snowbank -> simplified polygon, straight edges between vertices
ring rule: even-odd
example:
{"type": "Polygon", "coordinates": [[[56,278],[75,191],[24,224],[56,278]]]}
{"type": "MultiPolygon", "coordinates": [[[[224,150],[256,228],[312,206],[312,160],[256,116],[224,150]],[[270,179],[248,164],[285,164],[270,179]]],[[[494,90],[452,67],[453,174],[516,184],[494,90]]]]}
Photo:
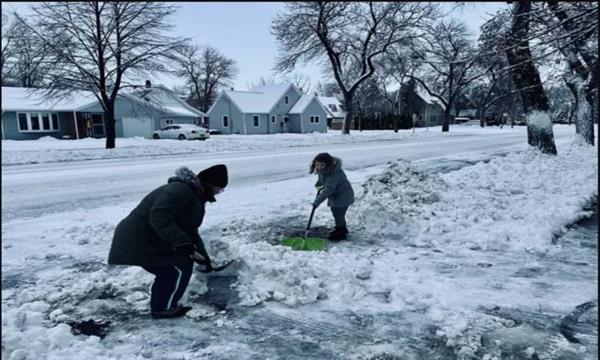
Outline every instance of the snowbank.
{"type": "MultiPolygon", "coordinates": [[[[323,299],[359,299],[370,291],[401,300],[402,308],[417,309],[431,301],[442,301],[445,294],[455,292],[454,283],[437,284],[434,273],[427,281],[432,281],[440,292],[435,296],[421,287],[423,279],[416,281],[405,268],[415,259],[415,249],[427,249],[445,255],[437,270],[451,270],[457,266],[451,257],[472,257],[472,251],[521,257],[528,252],[551,252],[557,247],[551,242],[566,226],[589,214],[582,210],[597,193],[598,170],[595,148],[574,144],[562,148],[558,156],[544,155],[534,149],[497,158],[442,175],[434,175],[405,161],[390,163],[383,173],[369,178],[357,192],[357,201],[348,214],[352,240],[345,246],[336,246],[323,253],[296,252],[262,243],[249,243],[252,236],[243,232],[221,239],[234,249],[232,255],[241,257],[246,264],[241,273],[238,289],[244,304],[253,305],[266,300],[279,301],[291,307],[323,299]],[[382,288],[366,290],[365,281],[371,282],[378,272],[382,288]],[[407,295],[406,285],[415,286],[413,295],[407,295]]],[[[459,296],[449,301],[463,304],[476,300],[459,296]]]]}
{"type": "Polygon", "coordinates": [[[140,138],[117,138],[115,149],[105,149],[105,139],[95,139],[89,138],[77,140],[64,140],[48,141],[48,136],[38,140],[2,140],[2,165],[8,165],[100,159],[129,158],[134,157],[202,153],[224,153],[233,151],[278,149],[291,147],[336,144],[362,143],[374,141],[391,141],[406,140],[416,138],[459,136],[478,134],[488,134],[513,132],[518,133],[523,132],[524,128],[520,127],[509,129],[487,128],[483,129],[464,126],[454,126],[450,133],[442,133],[439,126],[428,129],[420,128],[413,135],[412,130],[401,130],[397,133],[390,131],[371,130],[367,131],[352,131],[350,135],[342,136],[339,131],[330,131],[326,133],[297,134],[247,135],[216,135],[205,141],[184,141],[164,139],[158,140],[152,140],[140,138]]]}

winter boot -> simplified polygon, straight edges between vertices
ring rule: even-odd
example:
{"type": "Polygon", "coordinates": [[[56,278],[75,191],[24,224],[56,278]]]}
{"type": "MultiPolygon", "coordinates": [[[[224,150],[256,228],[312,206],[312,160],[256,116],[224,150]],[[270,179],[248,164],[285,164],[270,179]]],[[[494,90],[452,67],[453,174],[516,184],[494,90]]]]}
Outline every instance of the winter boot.
{"type": "Polygon", "coordinates": [[[337,241],[344,240],[346,239],[347,229],[344,227],[336,227],[334,231],[331,232],[328,239],[332,241],[337,241]]]}
{"type": "Polygon", "coordinates": [[[171,309],[162,311],[154,312],[151,313],[152,317],[156,319],[169,318],[175,318],[184,316],[186,313],[192,309],[192,307],[186,306],[177,305],[177,306],[171,309]]]}

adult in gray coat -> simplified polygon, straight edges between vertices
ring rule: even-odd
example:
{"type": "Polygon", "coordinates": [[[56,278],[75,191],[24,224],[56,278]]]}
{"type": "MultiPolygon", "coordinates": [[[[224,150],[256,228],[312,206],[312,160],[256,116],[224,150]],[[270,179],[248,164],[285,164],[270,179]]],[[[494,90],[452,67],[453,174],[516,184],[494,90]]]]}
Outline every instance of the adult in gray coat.
{"type": "Polygon", "coordinates": [[[315,185],[319,191],[313,205],[316,208],[327,199],[335,222],[335,228],[329,235],[329,239],[334,241],[345,240],[348,232],[345,216],[348,208],[354,201],[354,191],[342,168],[342,160],[327,153],[319,153],[313,160],[310,167],[310,174],[317,172],[318,180],[315,185]]]}
{"type": "Polygon", "coordinates": [[[212,268],[211,261],[198,231],[205,214],[205,203],[216,201],[215,196],[225,188],[228,181],[227,168],[223,165],[215,165],[196,174],[186,167],[179,168],[166,184],[157,188],[144,197],[136,208],[116,226],[108,259],[110,265],[138,265],[156,276],[151,289],[151,315],[156,318],[181,317],[192,308],[178,304],[186,289],[192,273],[194,261],[205,266],[209,272],[212,268]]]}

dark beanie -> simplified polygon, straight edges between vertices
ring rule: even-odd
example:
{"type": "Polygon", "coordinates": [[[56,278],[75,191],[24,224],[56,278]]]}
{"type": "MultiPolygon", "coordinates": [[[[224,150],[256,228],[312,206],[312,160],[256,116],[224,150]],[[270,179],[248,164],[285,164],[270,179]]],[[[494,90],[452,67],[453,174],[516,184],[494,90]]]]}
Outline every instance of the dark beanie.
{"type": "Polygon", "coordinates": [[[333,163],[333,157],[328,153],[319,153],[314,159],[314,161],[325,163],[325,164],[330,165],[333,163]]]}
{"type": "Polygon", "coordinates": [[[224,164],[220,164],[208,168],[203,170],[199,172],[197,176],[201,182],[207,183],[221,188],[225,188],[228,183],[228,175],[227,168],[224,164]]]}

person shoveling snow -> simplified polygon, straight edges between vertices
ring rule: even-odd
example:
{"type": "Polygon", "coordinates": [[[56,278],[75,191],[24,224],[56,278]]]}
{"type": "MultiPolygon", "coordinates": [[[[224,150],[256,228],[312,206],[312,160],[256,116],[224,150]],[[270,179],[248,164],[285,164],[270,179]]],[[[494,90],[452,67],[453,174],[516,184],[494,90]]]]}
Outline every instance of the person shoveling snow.
{"type": "Polygon", "coordinates": [[[315,209],[323,202],[327,199],[335,222],[335,226],[334,230],[330,232],[328,239],[332,241],[345,240],[348,232],[345,216],[349,207],[354,201],[354,191],[342,168],[342,160],[327,153],[319,153],[313,160],[310,166],[310,174],[316,173],[319,179],[315,185],[319,191],[313,203],[315,209]]]}
{"type": "Polygon", "coordinates": [[[198,231],[204,217],[206,202],[216,202],[215,195],[223,191],[229,181],[226,165],[216,165],[202,171],[197,175],[184,166],[175,172],[175,176],[168,179],[168,183],[157,188],[144,197],[138,206],[124,219],[116,227],[107,263],[114,265],[137,265],[156,276],[151,289],[151,313],[154,318],[170,318],[183,316],[192,308],[178,304],[188,285],[192,272],[194,262],[205,266],[204,272],[217,271],[223,267],[213,268],[208,254],[198,231]]]}

